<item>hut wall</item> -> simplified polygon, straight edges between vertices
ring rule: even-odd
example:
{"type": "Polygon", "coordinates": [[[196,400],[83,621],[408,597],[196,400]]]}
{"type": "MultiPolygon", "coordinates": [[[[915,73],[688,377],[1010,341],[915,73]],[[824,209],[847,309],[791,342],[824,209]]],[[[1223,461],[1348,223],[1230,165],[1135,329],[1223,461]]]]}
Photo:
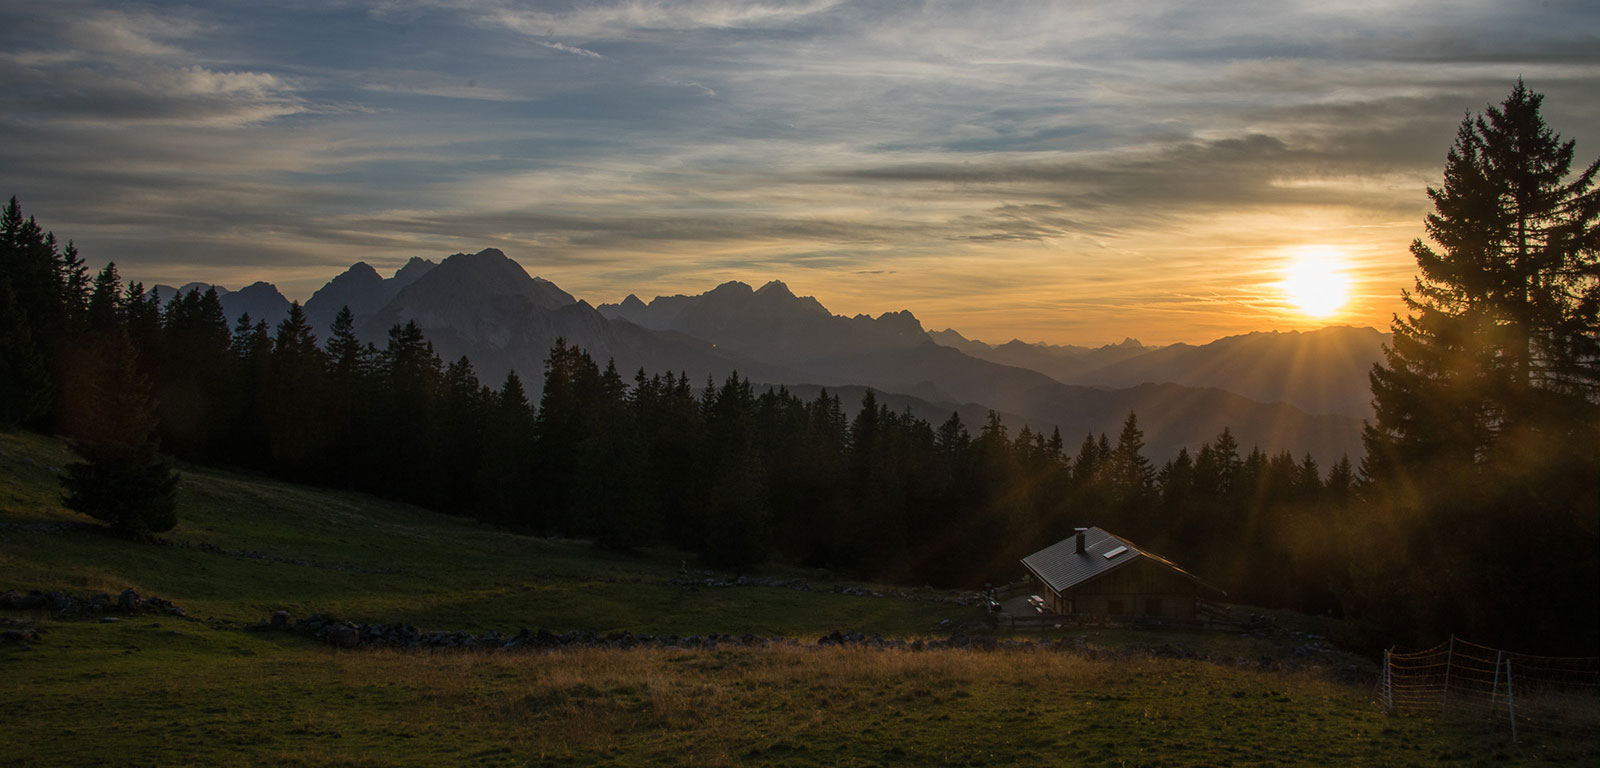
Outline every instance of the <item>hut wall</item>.
{"type": "Polygon", "coordinates": [[[1134,617],[1155,617],[1179,620],[1195,619],[1196,600],[1200,594],[1200,587],[1191,580],[1149,560],[1142,561],[1110,572],[1078,586],[1061,596],[1063,612],[1134,617]]]}

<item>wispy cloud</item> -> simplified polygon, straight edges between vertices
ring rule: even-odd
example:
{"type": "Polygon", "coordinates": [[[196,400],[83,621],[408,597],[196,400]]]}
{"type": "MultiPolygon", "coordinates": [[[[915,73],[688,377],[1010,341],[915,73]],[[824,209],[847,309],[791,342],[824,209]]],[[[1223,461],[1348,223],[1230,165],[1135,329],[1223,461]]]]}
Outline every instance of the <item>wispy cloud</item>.
{"type": "Polygon", "coordinates": [[[579,56],[600,59],[605,58],[604,56],[594,51],[575,46],[571,46],[557,41],[535,40],[536,44],[550,49],[579,56]]]}
{"type": "Polygon", "coordinates": [[[784,278],[842,313],[911,309],[928,323],[987,339],[1172,341],[1298,323],[1269,292],[1285,250],[1310,241],[1344,248],[1360,283],[1345,321],[1383,325],[1414,268],[1407,255],[1458,119],[1502,98],[1517,75],[1548,94],[1546,120],[1591,157],[1600,147],[1600,49],[1592,44],[1600,10],[1564,0],[1523,7],[1499,3],[1249,2],[1112,4],[946,1],[909,5],[860,0],[525,3],[506,0],[426,0],[214,6],[62,0],[9,7],[0,56],[0,176],[46,224],[146,281],[272,279],[302,299],[342,266],[496,246],[590,301],[703,290],[718,280],[784,278]]]}

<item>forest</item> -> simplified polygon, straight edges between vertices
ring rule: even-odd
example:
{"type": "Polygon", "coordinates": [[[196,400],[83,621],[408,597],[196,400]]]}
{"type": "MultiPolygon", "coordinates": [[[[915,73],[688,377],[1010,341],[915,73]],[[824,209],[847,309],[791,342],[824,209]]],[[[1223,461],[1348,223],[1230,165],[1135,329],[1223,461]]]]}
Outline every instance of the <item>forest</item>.
{"type": "Polygon", "coordinates": [[[1593,596],[1600,503],[1596,256],[1596,164],[1567,182],[1573,150],[1541,124],[1537,95],[1519,85],[1502,107],[1462,125],[1427,225],[1442,253],[1419,241],[1412,247],[1421,272],[1385,361],[1372,375],[1377,416],[1366,431],[1367,456],[1321,468],[1314,460],[1240,446],[1226,430],[1196,450],[1150,460],[1134,412],[1116,437],[1009,429],[996,415],[970,426],[955,415],[937,425],[882,406],[871,393],[848,405],[826,391],[810,401],[738,377],[696,383],[670,371],[621,372],[560,341],[549,353],[537,404],[516,373],[485,385],[466,358],[442,361],[414,322],[392,327],[382,347],[358,340],[347,308],[326,340],[316,338],[298,304],[278,327],[224,315],[214,290],[165,297],[121,279],[112,262],[96,271],[10,200],[0,226],[0,424],[63,434],[85,460],[66,469],[63,502],[136,539],[172,529],[177,476],[164,456],[266,473],[293,481],[362,490],[524,532],[586,538],[615,551],[665,543],[696,554],[708,566],[745,571],[774,559],[905,584],[974,587],[1017,579],[1019,558],[1091,524],[1159,551],[1229,593],[1228,601],[1352,617],[1378,645],[1428,642],[1454,631],[1519,648],[1592,653],[1600,639],[1593,596]]]}

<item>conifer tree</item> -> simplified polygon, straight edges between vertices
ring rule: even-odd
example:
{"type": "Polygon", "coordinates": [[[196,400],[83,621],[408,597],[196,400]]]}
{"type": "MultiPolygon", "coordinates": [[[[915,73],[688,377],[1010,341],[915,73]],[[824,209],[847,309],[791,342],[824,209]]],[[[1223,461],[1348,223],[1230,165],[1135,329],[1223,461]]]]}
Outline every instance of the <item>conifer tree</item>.
{"type": "Polygon", "coordinates": [[[1108,482],[1116,518],[1126,525],[1127,535],[1144,537],[1150,525],[1148,513],[1156,471],[1143,453],[1144,448],[1143,431],[1139,428],[1136,414],[1130,411],[1125,421],[1116,446],[1110,455],[1107,468],[1108,482]]]}
{"type": "Polygon", "coordinates": [[[1414,290],[1403,293],[1408,315],[1393,322],[1393,341],[1371,375],[1376,419],[1366,428],[1363,472],[1379,512],[1360,540],[1404,547],[1403,551],[1369,551],[1357,598],[1376,623],[1406,623],[1430,638],[1467,627],[1495,640],[1542,633],[1584,638],[1592,651],[1600,613],[1589,599],[1573,594],[1588,610],[1536,611],[1533,604],[1564,604],[1573,584],[1593,584],[1597,577],[1596,511],[1600,504],[1600,259],[1600,193],[1594,186],[1600,160],[1572,174],[1575,143],[1560,140],[1539,115],[1543,98],[1519,81],[1505,101],[1478,117],[1464,119],[1446,159],[1443,187],[1427,190],[1436,210],[1424,222],[1432,245],[1417,240],[1410,248],[1420,270],[1414,290]],[[1419,568],[1454,575],[1451,585],[1404,580],[1382,564],[1411,558],[1419,568]]]}
{"type": "Polygon", "coordinates": [[[29,324],[17,304],[8,282],[0,278],[0,430],[8,430],[23,424],[35,422],[49,411],[53,387],[45,360],[33,338],[29,324]]]}
{"type": "Polygon", "coordinates": [[[123,328],[110,328],[79,340],[72,373],[77,383],[64,403],[67,434],[75,450],[86,459],[68,465],[61,481],[66,493],[62,504],[108,523],[116,533],[138,537],[169,530],[176,525],[175,505],[178,476],[158,455],[148,382],[139,371],[136,351],[123,328]]]}
{"type": "Polygon", "coordinates": [[[227,411],[231,370],[230,337],[226,317],[214,287],[203,292],[193,289],[170,300],[163,315],[160,350],[155,367],[154,388],[164,447],[175,453],[198,457],[219,448],[225,439],[230,422],[227,411]]]}
{"type": "Polygon", "coordinates": [[[326,419],[325,359],[303,310],[298,302],[293,302],[286,318],[279,323],[266,370],[267,379],[263,387],[261,408],[266,430],[269,457],[275,471],[298,480],[321,479],[326,476],[326,458],[331,436],[326,419]]]}

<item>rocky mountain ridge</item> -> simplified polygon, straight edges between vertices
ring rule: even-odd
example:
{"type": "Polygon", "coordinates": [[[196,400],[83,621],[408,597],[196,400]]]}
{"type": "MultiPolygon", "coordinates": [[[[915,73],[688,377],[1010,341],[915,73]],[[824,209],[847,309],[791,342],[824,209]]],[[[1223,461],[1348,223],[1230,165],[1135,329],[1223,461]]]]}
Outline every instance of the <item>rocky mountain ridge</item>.
{"type": "MultiPolygon", "coordinates": [[[[1194,448],[1229,426],[1244,445],[1311,454],[1328,463],[1360,451],[1358,418],[1335,412],[1312,414],[1286,397],[1250,397],[1231,386],[1239,381],[1261,383],[1254,392],[1274,394],[1271,384],[1284,378],[1285,363],[1251,361],[1252,351],[1266,347],[1223,340],[1202,346],[1147,347],[1132,339],[1098,348],[1010,343],[993,347],[952,331],[928,332],[909,310],[849,317],[833,314],[814,297],[797,295],[780,280],[757,287],[733,280],[698,295],[661,296],[646,302],[631,294],[621,302],[594,307],[525,269],[498,249],[452,255],[438,263],[416,258],[387,279],[359,261],[315,293],[305,307],[321,336],[340,306],[351,306],[359,336],[382,347],[392,326],[415,321],[445,361],[468,356],[481,380],[492,386],[515,369],[537,397],[544,359],[557,338],[585,349],[599,362],[613,361],[629,378],[634,371],[687,373],[695,383],[736,372],[752,381],[801,389],[869,387],[896,396],[896,403],[927,418],[958,411],[971,429],[990,408],[1003,414],[1014,431],[1026,424],[1041,432],[1057,428],[1074,444],[1084,434],[1116,433],[1129,411],[1138,413],[1151,456],[1168,456],[1180,447],[1194,448]]],[[[1306,363],[1306,378],[1329,377],[1329,402],[1350,377],[1329,375],[1337,366],[1306,363]]]]}

